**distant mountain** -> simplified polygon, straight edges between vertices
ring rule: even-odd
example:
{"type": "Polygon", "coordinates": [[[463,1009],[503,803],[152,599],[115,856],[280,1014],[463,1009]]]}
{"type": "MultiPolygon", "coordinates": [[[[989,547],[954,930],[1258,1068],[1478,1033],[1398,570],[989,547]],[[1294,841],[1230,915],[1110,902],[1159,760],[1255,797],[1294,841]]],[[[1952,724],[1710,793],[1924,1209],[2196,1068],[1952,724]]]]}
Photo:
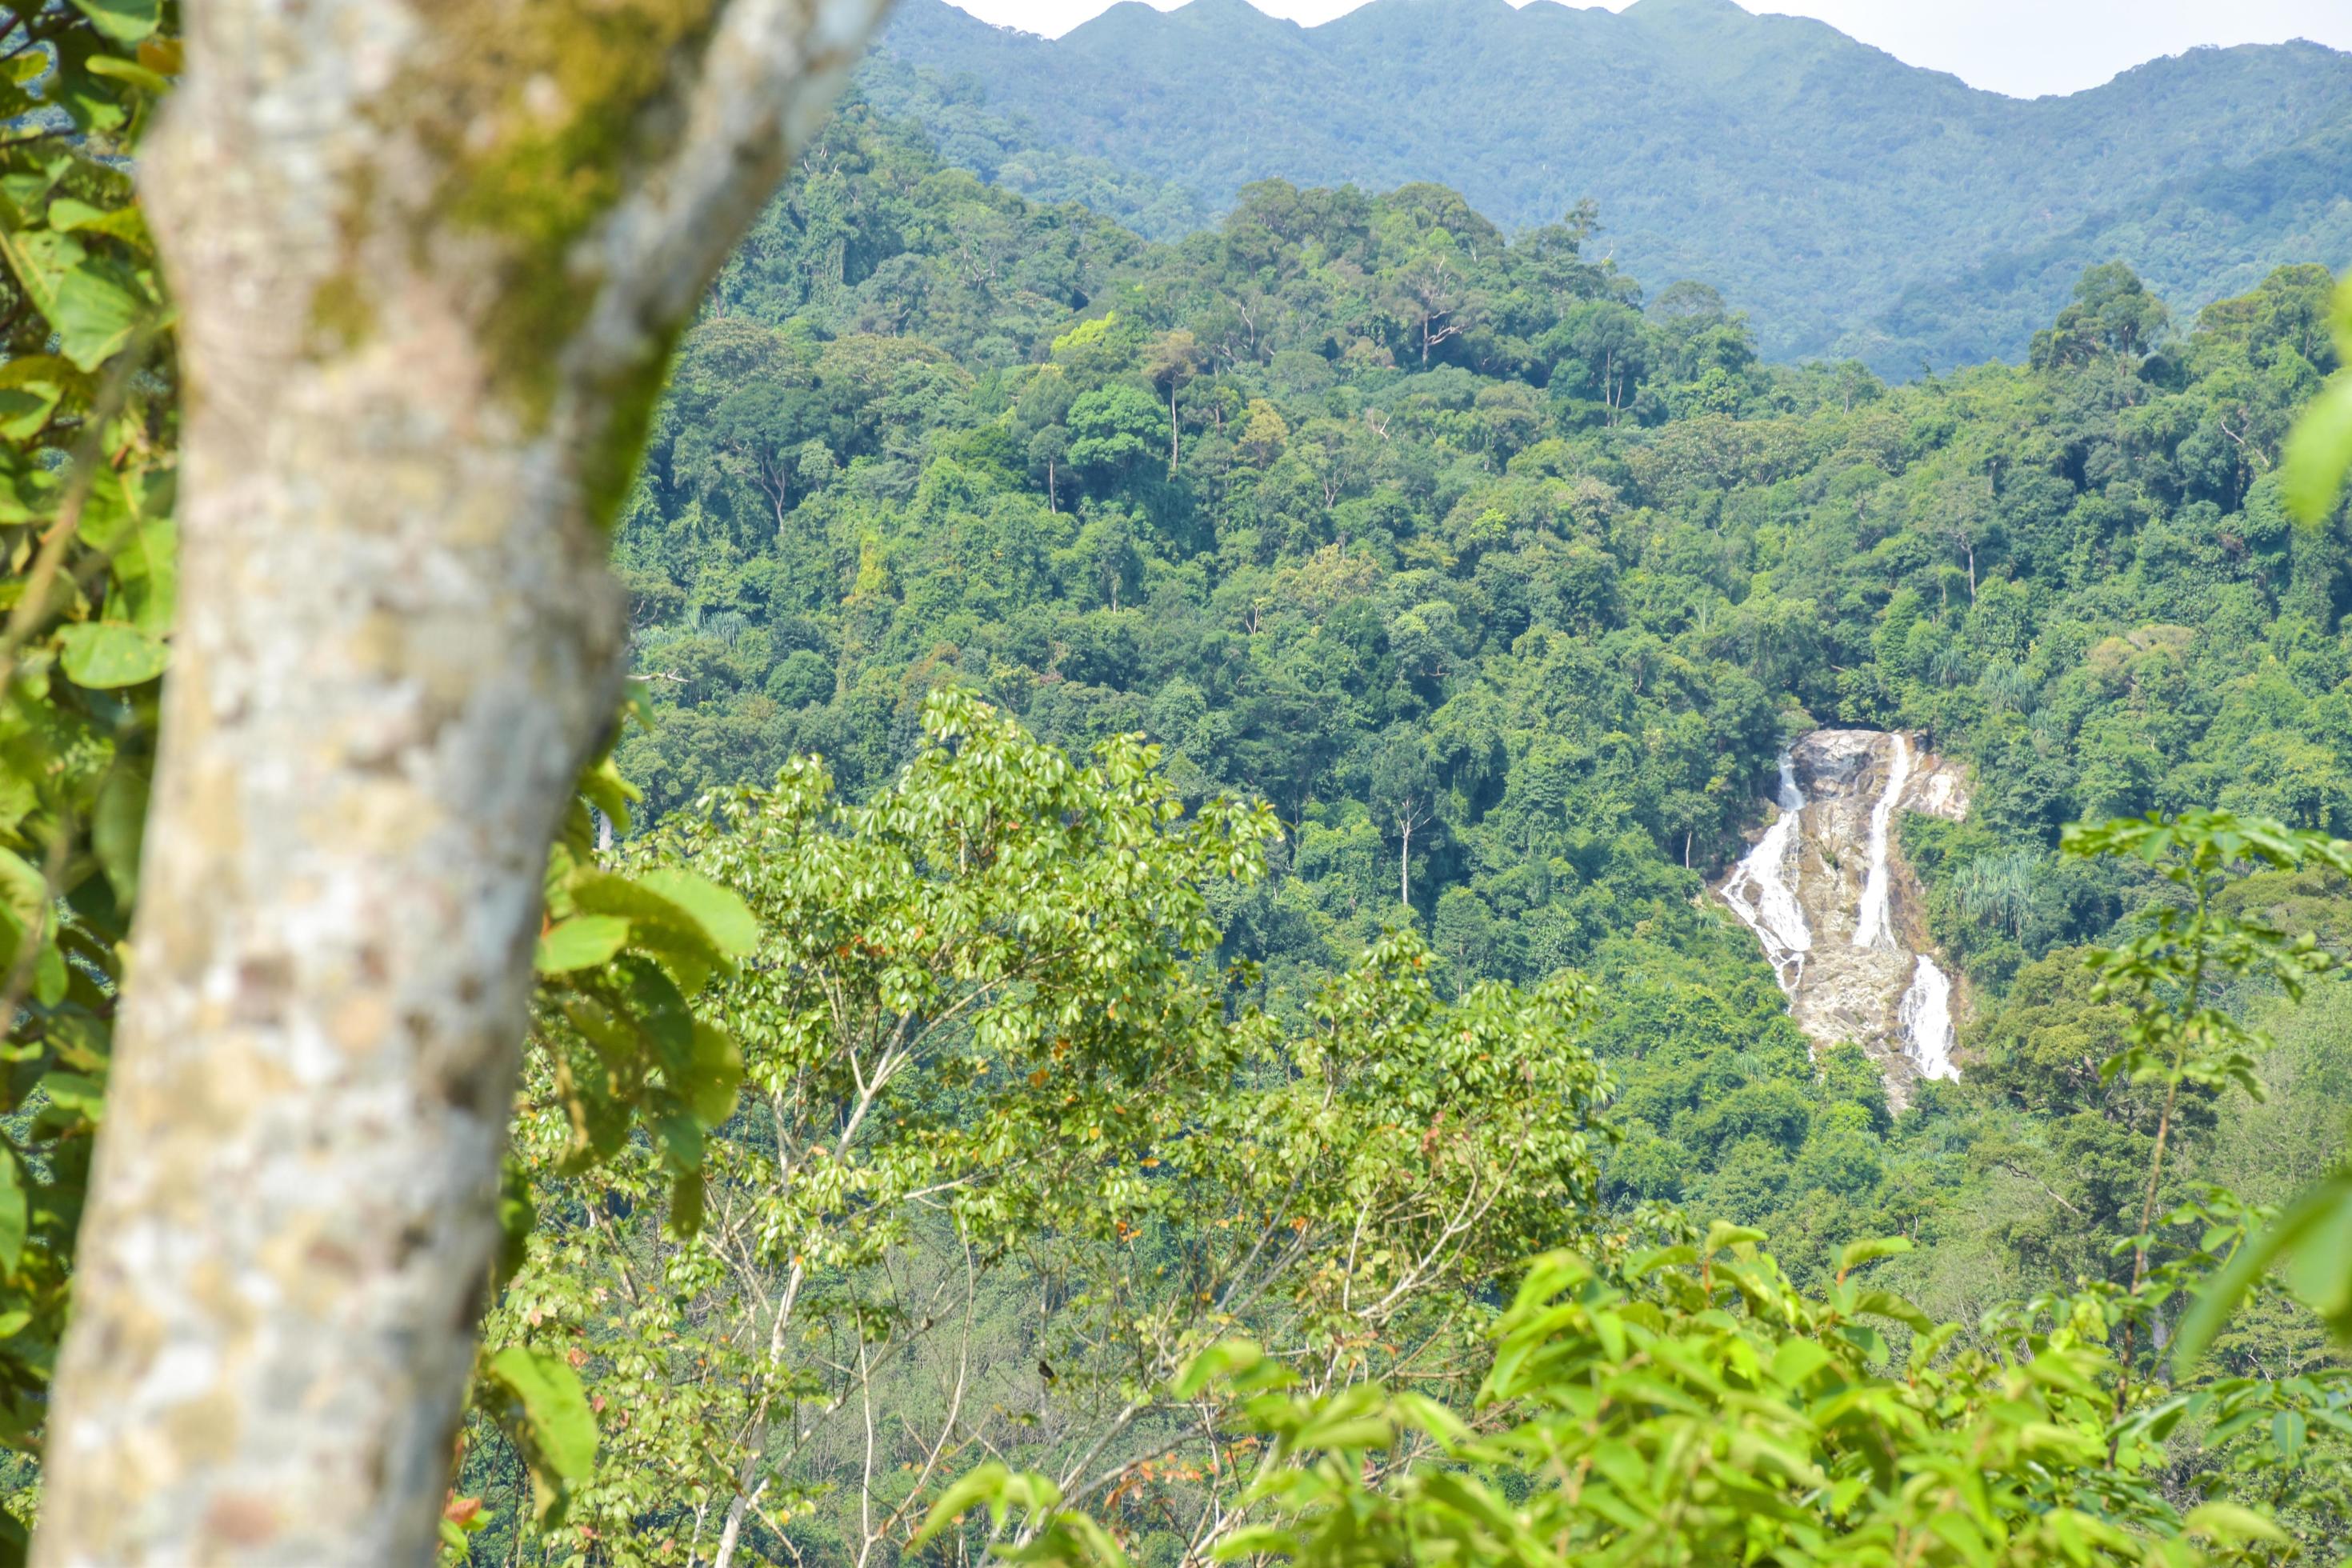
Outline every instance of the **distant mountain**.
{"type": "Polygon", "coordinates": [[[895,111],[924,118],[950,157],[993,179],[1009,161],[1030,195],[1111,194],[1108,211],[1162,235],[1229,204],[1243,184],[1277,175],[1303,184],[1446,183],[1507,227],[1555,220],[1586,197],[1600,204],[1604,252],[1644,279],[1701,279],[1752,314],[1762,346],[1776,357],[1856,353],[1891,374],[2021,353],[2086,261],[2130,260],[2183,310],[2239,289],[2280,261],[2352,261],[2352,56],[2309,43],[2199,50],[2144,65],[2097,89],[2062,98],[2011,100],[1904,63],[1810,19],[1753,16],[1730,0],[1640,0],[1621,14],[1499,0],[1378,0],[1314,29],[1272,18],[1241,0],[1196,0],[1171,13],[1122,3],[1056,41],[991,26],[939,0],[904,0],[867,74],[895,111]]]}

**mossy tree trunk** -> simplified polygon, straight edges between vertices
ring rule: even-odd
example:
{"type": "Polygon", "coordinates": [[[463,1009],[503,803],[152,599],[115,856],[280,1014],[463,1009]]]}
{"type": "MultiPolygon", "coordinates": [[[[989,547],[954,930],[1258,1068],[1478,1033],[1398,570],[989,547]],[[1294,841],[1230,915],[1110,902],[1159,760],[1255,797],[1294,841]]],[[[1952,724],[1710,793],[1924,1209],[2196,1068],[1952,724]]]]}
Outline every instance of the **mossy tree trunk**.
{"type": "Polygon", "coordinates": [[[516,1072],[549,836],[580,764],[615,710],[625,629],[603,527],[633,468],[669,346],[716,267],[816,123],[875,22],[876,0],[210,0],[189,8],[188,75],[143,159],[142,185],[182,311],[188,407],[180,505],[184,591],[129,984],[51,1429],[39,1560],[421,1563],[430,1560],[496,1228],[493,1192],[516,1072]]]}

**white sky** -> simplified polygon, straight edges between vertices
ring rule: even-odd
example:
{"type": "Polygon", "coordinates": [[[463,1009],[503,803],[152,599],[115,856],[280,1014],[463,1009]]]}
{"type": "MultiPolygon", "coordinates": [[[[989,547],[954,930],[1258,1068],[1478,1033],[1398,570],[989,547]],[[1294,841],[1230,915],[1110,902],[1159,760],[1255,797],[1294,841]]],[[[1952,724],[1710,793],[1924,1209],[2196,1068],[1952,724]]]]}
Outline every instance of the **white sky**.
{"type": "MultiPolygon", "coordinates": [[[[2146,59],[2205,44],[2276,42],[2298,37],[2352,51],[2352,0],[1739,0],[1752,11],[1811,16],[1912,64],[1951,72],[1975,86],[2021,97],[2088,89],[2146,59]]],[[[965,10],[995,23],[1056,37],[1108,6],[1110,0],[954,0],[965,10]]],[[[1364,0],[1253,0],[1262,10],[1311,26],[1350,10],[1364,0]]],[[[1597,0],[1610,10],[1622,10],[1632,0],[1597,0]]],[[[1163,11],[1180,0],[1148,0],[1163,11]]]]}

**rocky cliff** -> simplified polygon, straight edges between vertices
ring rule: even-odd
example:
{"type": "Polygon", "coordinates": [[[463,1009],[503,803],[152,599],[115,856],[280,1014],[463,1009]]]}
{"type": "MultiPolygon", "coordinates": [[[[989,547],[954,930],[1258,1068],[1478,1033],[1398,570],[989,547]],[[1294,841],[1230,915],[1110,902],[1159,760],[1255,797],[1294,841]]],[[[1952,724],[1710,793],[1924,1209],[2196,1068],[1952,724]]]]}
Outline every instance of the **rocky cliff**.
{"type": "Polygon", "coordinates": [[[1959,820],[1969,805],[1965,774],[1903,733],[1822,729],[1798,741],[1781,759],[1775,816],[1750,850],[1715,891],[1757,935],[1788,994],[1792,1018],[1818,1043],[1856,1040],[1880,1063],[1895,1103],[1906,1103],[1917,1079],[1958,1077],[1952,1056],[1956,1007],[1951,980],[1927,942],[1918,888],[1896,846],[1899,817],[1906,811],[1959,820]]]}

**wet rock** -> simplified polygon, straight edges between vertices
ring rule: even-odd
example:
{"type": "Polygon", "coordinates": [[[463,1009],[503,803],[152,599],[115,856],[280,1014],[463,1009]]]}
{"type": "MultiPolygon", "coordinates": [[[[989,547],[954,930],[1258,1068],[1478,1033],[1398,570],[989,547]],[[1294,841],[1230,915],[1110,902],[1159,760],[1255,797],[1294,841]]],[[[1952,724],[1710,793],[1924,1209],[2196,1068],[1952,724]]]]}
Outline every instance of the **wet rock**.
{"type": "Polygon", "coordinates": [[[1800,739],[1784,759],[1778,789],[1779,814],[1716,892],[1759,939],[1790,997],[1790,1016],[1818,1044],[1856,1040],[1879,1063],[1895,1104],[1905,1104],[1921,1076],[1957,1077],[1950,1053],[1958,998],[1926,933],[1920,889],[1899,853],[1899,820],[1906,812],[1963,819],[1969,801],[1965,773],[1905,735],[1857,730],[1821,730],[1800,739]]]}

